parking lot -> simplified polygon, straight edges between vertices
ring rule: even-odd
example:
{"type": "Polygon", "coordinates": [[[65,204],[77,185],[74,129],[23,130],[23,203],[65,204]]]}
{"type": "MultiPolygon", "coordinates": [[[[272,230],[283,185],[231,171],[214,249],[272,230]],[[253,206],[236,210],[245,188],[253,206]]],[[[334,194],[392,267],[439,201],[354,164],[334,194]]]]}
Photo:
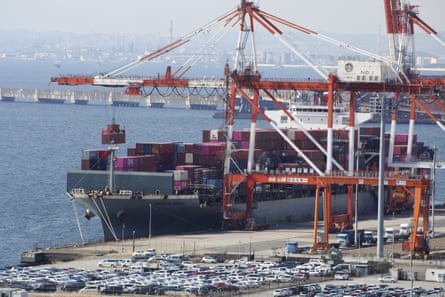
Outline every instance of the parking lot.
{"type": "MultiPolygon", "coordinates": [[[[367,284],[369,288],[382,289],[381,285],[387,286],[387,296],[405,296],[408,289],[419,287],[429,290],[440,287],[441,283],[417,281],[398,281],[394,283],[379,283],[380,274],[357,278],[350,275],[336,276],[331,265],[317,265],[317,270],[307,263],[311,256],[306,254],[306,259],[300,262],[277,263],[276,260],[286,259],[291,255],[286,252],[286,241],[297,241],[300,247],[311,246],[313,238],[312,221],[293,225],[276,225],[260,232],[248,231],[233,231],[198,234],[175,235],[93,244],[80,247],[59,249],[63,253],[74,253],[84,255],[78,260],[66,262],[57,262],[48,266],[21,268],[0,271],[0,282],[26,288],[31,292],[47,291],[44,296],[49,296],[54,288],[60,293],[68,291],[79,291],[97,294],[101,292],[105,294],[120,293],[132,295],[145,293],[156,294],[166,293],[207,295],[216,296],[245,294],[255,296],[272,296],[276,288],[292,288],[292,294],[296,295],[297,286],[306,285],[299,294],[323,296],[347,296],[347,291],[356,290],[350,295],[374,296],[372,290],[361,292],[355,286],[359,284],[367,284]],[[99,263],[104,260],[115,260],[124,261],[113,266],[99,267],[99,263]],[[136,258],[144,258],[145,268],[138,263],[130,262],[134,251],[136,258]],[[319,284],[322,291],[317,293],[309,291],[315,286],[309,284],[319,284]],[[245,262],[245,256],[255,255],[255,262],[245,262]],[[178,266],[178,255],[190,255],[190,259],[182,259],[178,266]],[[210,258],[202,260],[204,256],[216,257],[225,256],[216,260],[217,264],[210,258]],[[326,284],[329,290],[343,290],[343,295],[327,291],[326,284]],[[148,258],[154,256],[159,258],[149,263],[148,258]],[[170,259],[163,259],[164,255],[170,259]]],[[[383,261],[395,261],[394,266],[406,265],[406,254],[401,251],[401,243],[385,244],[383,261]],[[401,259],[390,259],[391,253],[400,253],[401,259]]],[[[375,259],[376,246],[358,249],[343,249],[343,259],[375,259]]],[[[444,249],[445,215],[436,216],[436,238],[430,241],[434,248],[444,249]]],[[[407,216],[385,218],[385,226],[397,226],[411,218],[407,216]]],[[[360,228],[368,229],[376,227],[376,220],[371,218],[360,222],[360,228]]],[[[414,260],[415,269],[425,270],[428,261],[414,260]]],[[[423,296],[443,296],[442,292],[432,292],[428,295],[424,291],[423,296]]],[[[440,261],[431,264],[442,267],[440,261]]]]}
{"type": "Polygon", "coordinates": [[[373,275],[357,278],[352,276],[355,272],[346,270],[344,265],[335,266],[318,259],[313,259],[306,262],[284,261],[248,261],[244,258],[239,261],[230,261],[223,263],[210,256],[204,256],[193,261],[188,256],[181,254],[152,254],[146,257],[137,250],[132,258],[119,258],[89,259],[95,262],[95,267],[90,269],[48,266],[22,268],[18,267],[0,271],[0,281],[12,288],[20,288],[34,293],[74,292],[94,294],[119,295],[180,295],[225,296],[244,294],[255,296],[410,296],[411,292],[416,292],[416,296],[445,296],[441,284],[432,282],[408,281],[399,281],[395,279],[388,279],[380,275],[373,275]],[[343,277],[336,277],[339,273],[343,277]]]}

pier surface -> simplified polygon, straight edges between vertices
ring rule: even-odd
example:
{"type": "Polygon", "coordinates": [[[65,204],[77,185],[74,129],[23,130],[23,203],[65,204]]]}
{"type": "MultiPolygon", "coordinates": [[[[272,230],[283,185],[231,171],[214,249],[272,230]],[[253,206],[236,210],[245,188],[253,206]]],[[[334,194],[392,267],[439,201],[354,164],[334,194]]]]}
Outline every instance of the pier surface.
{"type": "MultiPolygon", "coordinates": [[[[303,223],[276,225],[261,231],[219,231],[208,233],[157,236],[150,238],[127,239],[122,241],[94,243],[81,246],[58,248],[41,250],[55,260],[51,264],[61,267],[78,267],[88,269],[96,269],[98,261],[103,258],[127,258],[131,257],[133,250],[144,250],[150,248],[154,248],[160,253],[184,254],[199,257],[206,254],[215,255],[226,255],[235,257],[253,255],[259,260],[287,256],[286,245],[287,241],[296,241],[300,247],[312,247],[313,239],[313,221],[303,223]]],[[[432,252],[444,249],[445,245],[445,209],[441,208],[436,210],[434,219],[435,223],[434,238],[429,238],[432,252]]],[[[343,249],[343,255],[349,257],[357,257],[375,260],[377,252],[376,246],[356,249],[343,249]]],[[[411,216],[407,213],[403,215],[391,216],[385,216],[385,228],[393,226],[397,231],[401,223],[411,223],[411,216]]],[[[386,243],[384,247],[384,257],[389,258],[390,254],[396,252],[406,256],[408,252],[402,251],[402,242],[386,243]]],[[[368,230],[376,231],[377,219],[370,217],[359,219],[358,228],[368,230]]],[[[335,234],[329,234],[330,243],[336,243],[335,234]]]]}

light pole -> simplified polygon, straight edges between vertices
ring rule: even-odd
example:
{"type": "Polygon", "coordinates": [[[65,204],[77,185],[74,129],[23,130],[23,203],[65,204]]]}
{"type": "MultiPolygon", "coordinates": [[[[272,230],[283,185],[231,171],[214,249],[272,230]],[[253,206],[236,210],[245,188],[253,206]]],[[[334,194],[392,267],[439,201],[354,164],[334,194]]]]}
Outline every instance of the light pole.
{"type": "Polygon", "coordinates": [[[410,282],[411,296],[413,296],[414,279],[413,262],[413,258],[414,254],[412,250],[410,250],[410,271],[411,269],[410,274],[411,272],[410,282]]]}
{"type": "Polygon", "coordinates": [[[132,233],[133,236],[132,241],[133,239],[132,244],[132,251],[134,254],[135,250],[135,230],[133,230],[132,233]]]}
{"type": "Polygon", "coordinates": [[[378,221],[377,232],[378,236],[377,241],[377,257],[380,261],[383,257],[384,247],[383,239],[384,225],[384,167],[385,145],[385,121],[384,117],[385,115],[384,111],[385,105],[385,98],[384,95],[381,99],[380,122],[380,132],[379,155],[379,163],[378,186],[378,221]]]}
{"type": "Polygon", "coordinates": [[[431,235],[430,233],[431,238],[435,238],[435,192],[436,172],[436,156],[437,150],[436,146],[433,146],[433,164],[431,172],[432,181],[431,188],[431,213],[432,217],[431,224],[431,235]]]}
{"type": "Polygon", "coordinates": [[[125,227],[125,223],[122,223],[122,234],[121,238],[122,242],[122,254],[124,251],[124,241],[125,227]]]}
{"type": "Polygon", "coordinates": [[[392,241],[392,250],[391,257],[391,261],[394,262],[394,248],[395,234],[393,234],[392,241]]]}
{"type": "Polygon", "coordinates": [[[250,235],[249,248],[249,254],[248,261],[251,261],[252,259],[252,239],[250,235]]]}
{"type": "MultiPolygon", "coordinates": [[[[359,247],[359,243],[358,224],[358,194],[359,186],[357,183],[355,186],[355,245],[359,247]]],[[[359,168],[359,160],[361,145],[361,143],[358,143],[358,147],[356,153],[356,174],[358,174],[359,168]]]]}
{"type": "Polygon", "coordinates": [[[149,207],[149,239],[151,239],[151,229],[152,213],[152,206],[150,202],[149,207]]]}

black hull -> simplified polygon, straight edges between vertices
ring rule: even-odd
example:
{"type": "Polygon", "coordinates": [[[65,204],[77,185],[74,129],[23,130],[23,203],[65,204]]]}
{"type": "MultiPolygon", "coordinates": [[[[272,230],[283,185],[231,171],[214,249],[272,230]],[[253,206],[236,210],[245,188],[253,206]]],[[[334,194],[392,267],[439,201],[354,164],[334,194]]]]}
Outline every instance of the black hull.
{"type": "Polygon", "coordinates": [[[220,205],[206,206],[201,206],[196,198],[178,198],[173,197],[165,199],[158,197],[150,199],[123,199],[104,198],[102,203],[101,199],[93,198],[83,198],[77,199],[83,206],[100,218],[103,228],[105,241],[111,241],[132,238],[132,237],[139,238],[158,235],[177,234],[181,234],[202,231],[213,231],[221,228],[222,214],[220,205]]]}
{"type": "MultiPolygon", "coordinates": [[[[212,205],[200,205],[197,199],[193,196],[178,196],[172,195],[168,198],[156,197],[139,199],[119,198],[88,198],[84,196],[76,199],[87,211],[89,215],[93,213],[101,220],[105,241],[112,241],[131,238],[142,238],[159,235],[184,234],[195,232],[209,232],[221,230],[223,218],[222,213],[222,206],[220,202],[212,205]]],[[[308,222],[314,220],[314,197],[309,195],[305,197],[257,201],[251,215],[257,224],[272,225],[286,223],[308,222]]],[[[359,214],[375,214],[377,209],[377,200],[371,191],[361,191],[359,198],[359,214]]],[[[346,213],[348,206],[348,193],[342,193],[333,195],[333,206],[331,210],[332,215],[346,213]]],[[[233,211],[243,211],[245,204],[241,202],[234,205],[233,211]]],[[[323,219],[323,202],[319,201],[319,219],[323,219]]]]}

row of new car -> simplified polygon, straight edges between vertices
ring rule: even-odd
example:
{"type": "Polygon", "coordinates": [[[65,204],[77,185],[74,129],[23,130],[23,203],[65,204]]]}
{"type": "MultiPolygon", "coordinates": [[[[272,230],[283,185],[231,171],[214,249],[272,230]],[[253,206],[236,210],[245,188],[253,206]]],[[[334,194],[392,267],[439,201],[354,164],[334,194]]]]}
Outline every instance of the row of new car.
{"type": "MultiPolygon", "coordinates": [[[[145,269],[142,262],[137,262],[127,267],[113,268],[111,264],[109,269],[86,270],[73,268],[67,268],[17,267],[0,271],[0,282],[6,283],[12,288],[20,288],[30,291],[41,291],[52,292],[58,289],[65,291],[98,292],[105,294],[118,294],[122,293],[139,294],[162,294],[169,291],[182,292],[192,292],[196,294],[205,294],[212,291],[235,291],[253,288],[257,288],[274,283],[293,282],[308,279],[310,274],[297,269],[304,264],[298,263],[254,262],[223,264],[209,264],[201,265],[194,262],[181,264],[170,263],[167,269],[162,269],[153,271],[145,269]]],[[[214,258],[207,257],[200,260],[213,262],[214,258]]],[[[108,259],[99,263],[115,263],[108,259]]]]}
{"type": "MultiPolygon", "coordinates": [[[[169,267],[176,267],[176,269],[163,269],[151,271],[143,268],[143,262],[138,262],[128,267],[88,270],[74,268],[32,267],[24,268],[18,267],[4,270],[0,270],[0,282],[7,283],[11,287],[24,289],[30,291],[46,291],[51,292],[57,290],[101,293],[106,294],[185,294],[205,295],[217,291],[229,291],[233,292],[256,289],[269,289],[273,286],[283,286],[283,283],[292,287],[304,280],[311,280],[312,276],[307,270],[311,267],[315,271],[316,267],[326,271],[329,267],[334,272],[333,267],[320,261],[304,263],[294,262],[251,261],[242,263],[238,262],[202,265],[197,263],[186,265],[171,263],[169,267]]],[[[312,292],[318,291],[317,285],[303,287],[305,291],[312,292]]]]}
{"type": "Polygon", "coordinates": [[[340,285],[327,283],[323,288],[318,285],[301,285],[293,287],[283,288],[277,289],[273,291],[273,296],[277,297],[292,296],[306,296],[323,297],[327,296],[331,297],[348,296],[371,297],[387,297],[391,296],[404,297],[410,297],[433,296],[437,297],[444,296],[445,292],[444,288],[438,288],[427,290],[421,287],[414,287],[413,289],[409,289],[385,285],[378,285],[358,283],[356,284],[344,284],[340,285]]]}

